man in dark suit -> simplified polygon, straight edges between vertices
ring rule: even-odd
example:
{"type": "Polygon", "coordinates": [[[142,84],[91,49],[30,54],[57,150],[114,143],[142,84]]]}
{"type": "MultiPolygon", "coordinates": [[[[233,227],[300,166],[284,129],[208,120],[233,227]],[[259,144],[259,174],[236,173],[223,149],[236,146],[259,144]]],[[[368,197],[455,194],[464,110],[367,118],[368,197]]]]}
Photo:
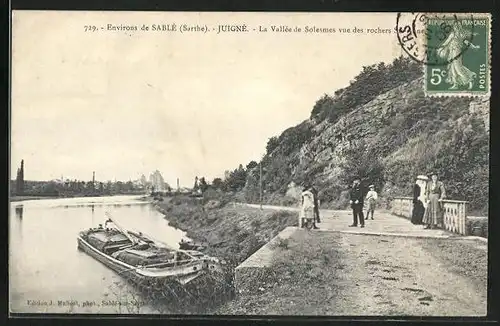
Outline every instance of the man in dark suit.
{"type": "Polygon", "coordinates": [[[364,198],[364,194],[362,190],[359,178],[356,178],[353,183],[350,193],[350,201],[351,207],[353,211],[353,224],[349,227],[357,227],[359,219],[360,228],[364,228],[363,202],[364,198]]]}
{"type": "Polygon", "coordinates": [[[311,192],[313,193],[314,197],[314,211],[315,219],[316,223],[320,223],[319,207],[318,192],[314,186],[312,187],[311,188],[311,192]]]}

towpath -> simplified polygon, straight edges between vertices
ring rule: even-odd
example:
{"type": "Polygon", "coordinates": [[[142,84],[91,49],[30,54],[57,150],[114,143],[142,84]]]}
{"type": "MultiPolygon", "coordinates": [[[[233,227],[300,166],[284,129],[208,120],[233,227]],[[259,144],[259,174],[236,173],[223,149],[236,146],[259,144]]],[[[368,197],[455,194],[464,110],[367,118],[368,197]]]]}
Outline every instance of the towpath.
{"type": "MultiPolygon", "coordinates": [[[[308,248],[318,248],[318,257],[335,248],[339,258],[335,266],[322,266],[325,275],[324,284],[319,284],[319,288],[337,287],[335,294],[324,293],[328,300],[320,300],[310,291],[300,291],[300,287],[279,284],[275,290],[260,295],[260,300],[265,303],[255,306],[250,313],[261,314],[357,315],[471,316],[480,316],[486,314],[487,280],[487,243],[480,241],[474,237],[461,237],[442,230],[426,230],[421,226],[412,225],[407,219],[398,217],[384,211],[377,211],[373,220],[365,221],[365,228],[351,228],[352,216],[350,211],[321,210],[320,230],[309,232],[297,229],[292,233],[288,227],[287,232],[294,244],[290,249],[296,252],[291,257],[299,255],[308,248]],[[272,294],[284,290],[298,293],[289,293],[290,297],[298,298],[303,296],[302,308],[297,311],[297,307],[284,302],[288,299],[272,294]],[[314,232],[319,232],[318,236],[314,236],[314,232]]],[[[270,206],[265,205],[264,210],[298,210],[297,208],[270,206]]],[[[263,250],[270,260],[275,260],[277,256],[268,250],[263,250]]],[[[290,261],[291,268],[299,268],[300,261],[290,261]]],[[[259,209],[259,205],[241,204],[259,209]]],[[[315,264],[320,258],[307,263],[315,264]]]]}
{"type": "MultiPolygon", "coordinates": [[[[348,210],[330,210],[322,209],[320,212],[321,221],[318,225],[320,229],[317,231],[338,231],[344,233],[374,235],[384,235],[421,238],[455,238],[476,240],[487,243],[487,239],[476,237],[463,237],[444,230],[434,230],[426,229],[421,225],[414,225],[407,219],[396,216],[385,210],[377,210],[374,216],[374,220],[365,220],[365,228],[355,227],[349,227],[352,222],[352,212],[348,210]]],[[[263,210],[274,210],[299,211],[298,207],[292,207],[268,205],[262,205],[263,210]]],[[[260,205],[254,204],[237,204],[238,205],[255,208],[260,208],[260,205]]]]}

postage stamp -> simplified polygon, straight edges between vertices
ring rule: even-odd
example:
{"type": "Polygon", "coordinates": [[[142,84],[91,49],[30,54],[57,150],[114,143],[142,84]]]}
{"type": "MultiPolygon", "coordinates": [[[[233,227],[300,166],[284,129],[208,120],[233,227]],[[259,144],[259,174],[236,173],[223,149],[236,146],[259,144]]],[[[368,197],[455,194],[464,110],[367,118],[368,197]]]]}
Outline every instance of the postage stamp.
{"type": "Polygon", "coordinates": [[[426,65],[425,92],[430,95],[463,95],[472,96],[490,94],[490,16],[472,16],[458,17],[429,17],[427,24],[427,59],[433,58],[436,65],[426,65]]]}
{"type": "Polygon", "coordinates": [[[491,20],[488,14],[441,14],[405,13],[398,15],[398,39],[402,47],[411,58],[423,64],[425,77],[423,85],[426,96],[484,96],[490,94],[490,40],[491,20]]]}

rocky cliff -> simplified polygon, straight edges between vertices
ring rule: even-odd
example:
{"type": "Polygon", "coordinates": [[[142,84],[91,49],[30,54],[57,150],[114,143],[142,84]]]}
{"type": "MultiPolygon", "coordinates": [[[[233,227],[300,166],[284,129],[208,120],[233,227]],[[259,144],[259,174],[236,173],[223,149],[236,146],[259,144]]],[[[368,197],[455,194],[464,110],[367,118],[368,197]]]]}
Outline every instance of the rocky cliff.
{"type": "MultiPolygon", "coordinates": [[[[489,124],[489,98],[425,97],[421,74],[409,75],[401,79],[400,84],[386,91],[385,77],[391,76],[386,65],[384,74],[377,77],[380,85],[379,95],[376,87],[367,95],[368,101],[364,100],[364,83],[374,84],[369,78],[359,78],[347,88],[336,92],[336,97],[320,99],[314,109],[311,118],[294,127],[288,129],[281,135],[270,140],[267,147],[268,151],[263,160],[265,200],[272,203],[295,202],[290,196],[297,196],[297,186],[311,182],[318,186],[320,201],[326,206],[343,207],[347,204],[346,191],[354,176],[360,176],[365,184],[374,183],[382,197],[387,198],[398,195],[409,195],[416,175],[437,171],[447,187],[449,198],[469,200],[473,210],[486,211],[488,196],[489,124]]],[[[249,171],[246,185],[243,190],[250,201],[256,198],[257,179],[255,171],[249,171]]]]}

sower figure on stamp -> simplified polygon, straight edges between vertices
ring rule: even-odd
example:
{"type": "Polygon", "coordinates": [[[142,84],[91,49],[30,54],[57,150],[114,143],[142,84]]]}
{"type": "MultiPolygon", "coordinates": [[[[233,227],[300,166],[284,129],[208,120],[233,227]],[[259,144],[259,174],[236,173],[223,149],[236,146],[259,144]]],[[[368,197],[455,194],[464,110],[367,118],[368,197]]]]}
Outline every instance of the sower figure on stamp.
{"type": "Polygon", "coordinates": [[[465,27],[458,21],[454,21],[451,31],[446,39],[437,51],[437,55],[443,59],[449,62],[447,66],[446,82],[452,85],[449,89],[456,89],[463,86],[468,85],[468,89],[472,89],[476,78],[477,78],[477,74],[466,67],[462,60],[461,54],[465,45],[474,50],[479,49],[479,46],[473,44],[467,39],[473,35],[477,35],[477,33],[473,33],[465,27]]]}
{"type": "Polygon", "coordinates": [[[368,205],[367,210],[366,219],[368,219],[371,212],[371,218],[373,221],[374,217],[374,212],[378,198],[378,195],[375,189],[374,185],[369,185],[369,190],[365,199],[368,205]]]}
{"type": "Polygon", "coordinates": [[[311,188],[312,195],[313,193],[314,203],[314,211],[315,219],[316,223],[320,223],[319,204],[318,193],[317,189],[313,186],[311,188]]]}
{"type": "Polygon", "coordinates": [[[350,193],[350,204],[353,211],[353,224],[349,227],[357,227],[359,219],[360,227],[364,227],[363,204],[364,195],[363,194],[360,183],[360,179],[356,178],[353,183],[350,193]]]}

